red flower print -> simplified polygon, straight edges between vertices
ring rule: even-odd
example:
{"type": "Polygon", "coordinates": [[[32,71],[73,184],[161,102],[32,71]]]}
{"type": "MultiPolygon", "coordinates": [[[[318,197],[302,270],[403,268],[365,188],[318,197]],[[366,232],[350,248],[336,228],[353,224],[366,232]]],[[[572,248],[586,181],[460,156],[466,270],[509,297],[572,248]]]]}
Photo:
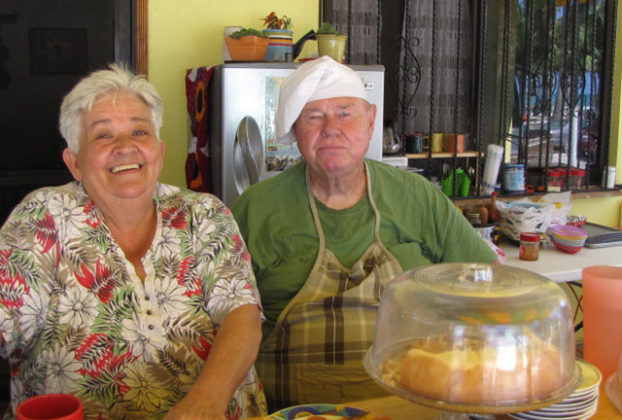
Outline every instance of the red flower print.
{"type": "Polygon", "coordinates": [[[240,235],[237,234],[233,236],[234,246],[236,253],[240,255],[246,262],[250,262],[251,258],[250,254],[246,248],[242,238],[240,235]]]}
{"type": "Polygon", "coordinates": [[[35,236],[40,245],[43,247],[42,254],[47,253],[54,244],[56,240],[56,227],[54,221],[52,217],[49,213],[46,213],[44,218],[37,221],[36,225],[36,229],[35,236]]]}
{"type": "MultiPolygon", "coordinates": [[[[120,372],[120,368],[133,357],[129,351],[120,355],[113,354],[114,343],[106,334],[100,333],[96,333],[88,336],[80,345],[76,351],[75,359],[83,364],[79,372],[83,375],[89,375],[92,377],[97,377],[101,376],[102,372],[107,372],[114,376],[116,384],[121,384],[122,380],[120,372]]],[[[126,387],[123,384],[120,388],[126,387]]]]}
{"type": "Polygon", "coordinates": [[[115,284],[115,281],[110,274],[110,268],[100,263],[100,259],[98,259],[96,265],[96,271],[95,275],[88,269],[87,265],[83,263],[81,268],[83,275],[80,275],[78,272],[74,271],[74,275],[80,284],[95,293],[100,300],[101,301],[106,304],[110,301],[115,284]]]}
{"type": "Polygon", "coordinates": [[[189,269],[192,265],[193,257],[186,257],[181,263],[180,268],[177,275],[177,281],[179,285],[184,287],[188,290],[184,294],[185,296],[190,297],[194,295],[201,295],[202,291],[201,283],[199,278],[193,274],[193,271],[189,269]]]}
{"type": "Polygon", "coordinates": [[[171,227],[175,229],[183,229],[187,226],[186,215],[185,211],[179,209],[174,207],[163,209],[162,214],[163,221],[171,227]]]}
{"type": "Polygon", "coordinates": [[[23,304],[23,297],[31,292],[26,283],[25,277],[24,277],[10,268],[11,265],[10,258],[13,252],[9,250],[4,251],[0,251],[0,301],[7,309],[20,308],[23,304]]]}
{"type": "Polygon", "coordinates": [[[109,366],[114,356],[112,352],[113,344],[111,339],[106,335],[102,333],[90,334],[76,351],[75,358],[83,364],[83,367],[79,370],[82,375],[89,375],[92,377],[100,376],[105,367],[109,366]]]}
{"type": "Polygon", "coordinates": [[[202,348],[198,348],[194,346],[192,346],[192,348],[197,355],[197,356],[203,360],[206,360],[211,348],[211,343],[208,341],[203,337],[199,337],[199,342],[202,348]]]}
{"type": "Polygon", "coordinates": [[[85,206],[83,212],[88,215],[86,222],[90,227],[94,229],[98,227],[101,223],[101,220],[95,211],[95,203],[92,201],[85,206]]]}

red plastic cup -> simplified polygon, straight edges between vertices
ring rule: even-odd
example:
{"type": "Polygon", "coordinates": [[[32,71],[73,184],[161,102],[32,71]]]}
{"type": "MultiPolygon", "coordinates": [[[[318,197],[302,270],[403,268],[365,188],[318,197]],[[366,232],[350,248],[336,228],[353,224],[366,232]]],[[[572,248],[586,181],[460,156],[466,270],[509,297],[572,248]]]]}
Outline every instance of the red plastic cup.
{"type": "Polygon", "coordinates": [[[84,420],[84,409],[81,400],[71,394],[46,394],[32,397],[20,403],[17,409],[17,420],[84,420]]]}

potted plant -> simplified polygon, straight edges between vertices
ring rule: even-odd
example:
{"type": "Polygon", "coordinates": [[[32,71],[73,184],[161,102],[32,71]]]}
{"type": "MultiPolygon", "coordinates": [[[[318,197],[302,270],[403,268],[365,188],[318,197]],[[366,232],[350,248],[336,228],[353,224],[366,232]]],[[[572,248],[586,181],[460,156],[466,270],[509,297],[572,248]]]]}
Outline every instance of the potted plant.
{"type": "Polygon", "coordinates": [[[331,23],[323,22],[321,26],[316,33],[316,37],[318,45],[318,52],[319,56],[328,55],[340,63],[344,63],[345,49],[348,37],[335,28],[331,23]]]}
{"type": "Polygon", "coordinates": [[[268,38],[263,32],[250,28],[243,28],[230,34],[225,40],[231,58],[235,61],[262,61],[268,47],[268,38]]]}
{"type": "Polygon", "coordinates": [[[268,47],[264,59],[266,61],[293,61],[293,40],[291,28],[292,24],[291,19],[285,15],[278,17],[274,11],[273,11],[263,19],[265,27],[264,33],[269,39],[268,47]]]}

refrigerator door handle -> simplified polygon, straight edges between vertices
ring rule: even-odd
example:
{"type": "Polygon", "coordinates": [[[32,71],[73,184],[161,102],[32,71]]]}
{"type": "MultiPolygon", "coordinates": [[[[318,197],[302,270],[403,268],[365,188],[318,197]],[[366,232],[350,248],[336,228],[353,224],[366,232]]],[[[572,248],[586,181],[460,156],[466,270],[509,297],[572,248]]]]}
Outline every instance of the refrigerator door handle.
{"type": "MultiPolygon", "coordinates": [[[[250,116],[245,116],[241,121],[238,126],[235,140],[239,145],[243,160],[248,176],[248,184],[252,185],[260,180],[262,164],[264,159],[263,141],[259,127],[254,118],[250,116]]],[[[239,170],[240,168],[235,168],[239,170]]]]}

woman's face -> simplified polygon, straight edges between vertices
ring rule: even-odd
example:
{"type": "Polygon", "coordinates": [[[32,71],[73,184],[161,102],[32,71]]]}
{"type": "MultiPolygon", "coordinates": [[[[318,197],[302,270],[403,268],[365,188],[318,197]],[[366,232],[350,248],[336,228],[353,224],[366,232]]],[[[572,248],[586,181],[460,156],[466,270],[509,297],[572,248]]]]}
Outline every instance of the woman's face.
{"type": "Polygon", "coordinates": [[[373,131],[376,109],[375,105],[369,105],[364,99],[348,97],[340,97],[308,102],[294,125],[294,131],[301,154],[313,169],[326,174],[333,173],[337,174],[353,170],[358,170],[368,149],[373,131]]]}
{"type": "Polygon", "coordinates": [[[104,95],[97,100],[90,112],[84,111],[82,115],[82,125],[77,156],[67,148],[63,153],[64,160],[75,179],[81,182],[87,192],[99,207],[113,206],[121,200],[151,200],[163,165],[164,143],[157,138],[150,109],[144,102],[132,93],[122,91],[104,95]]]}

